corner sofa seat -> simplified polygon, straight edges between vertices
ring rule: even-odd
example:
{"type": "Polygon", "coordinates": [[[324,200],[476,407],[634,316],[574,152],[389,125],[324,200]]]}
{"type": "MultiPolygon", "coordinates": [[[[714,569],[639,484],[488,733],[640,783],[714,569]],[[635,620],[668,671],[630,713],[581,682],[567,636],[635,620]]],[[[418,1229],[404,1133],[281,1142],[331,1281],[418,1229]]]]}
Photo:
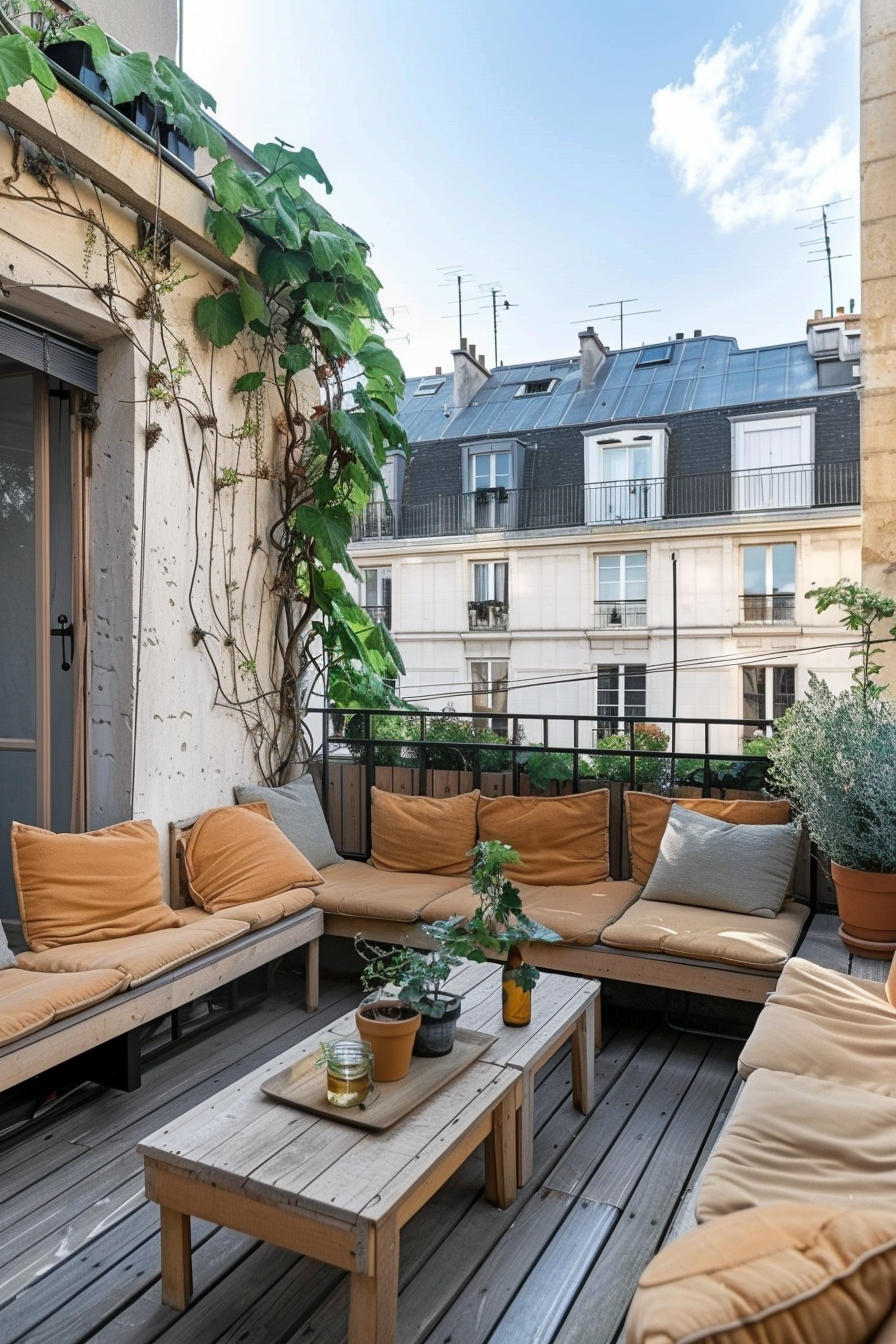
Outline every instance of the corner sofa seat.
{"type": "Polygon", "coordinates": [[[226,915],[213,915],[194,904],[178,910],[178,915],[187,924],[207,923],[210,919],[243,922],[251,931],[267,928],[288,917],[302,912],[313,906],[315,893],[309,889],[296,888],[272,896],[227,907],[226,915]]]}
{"type": "Polygon", "coordinates": [[[702,907],[639,899],[625,910],[602,931],[601,942],[611,948],[651,954],[660,954],[775,974],[783,969],[798,943],[803,927],[810,914],[809,907],[793,902],[786,903],[774,919],[765,919],[702,907]]]}
{"type": "Polygon", "coordinates": [[[315,904],[326,913],[361,918],[381,919],[401,923],[414,923],[421,918],[426,907],[439,898],[462,886],[462,878],[455,876],[440,876],[424,873],[385,870],[352,860],[346,860],[342,864],[328,866],[321,870],[323,884],[315,891],[315,904]]]}
{"type": "Polygon", "coordinates": [[[110,997],[126,986],[126,976],[118,969],[98,969],[69,974],[39,973],[18,967],[4,967],[0,972],[0,1044],[10,1044],[57,1021],[110,997]]]}
{"type": "Polygon", "coordinates": [[[248,932],[248,924],[239,921],[211,916],[204,920],[179,927],[94,942],[84,942],[37,952],[26,952],[18,955],[17,964],[22,970],[52,973],[109,970],[118,971],[122,979],[119,989],[136,987],[248,932]]]}
{"type": "Polygon", "coordinates": [[[636,900],[641,889],[639,884],[631,881],[607,879],[601,882],[568,886],[551,885],[543,887],[523,902],[525,914],[559,934],[563,943],[581,946],[593,946],[598,942],[605,927],[636,900]]]}

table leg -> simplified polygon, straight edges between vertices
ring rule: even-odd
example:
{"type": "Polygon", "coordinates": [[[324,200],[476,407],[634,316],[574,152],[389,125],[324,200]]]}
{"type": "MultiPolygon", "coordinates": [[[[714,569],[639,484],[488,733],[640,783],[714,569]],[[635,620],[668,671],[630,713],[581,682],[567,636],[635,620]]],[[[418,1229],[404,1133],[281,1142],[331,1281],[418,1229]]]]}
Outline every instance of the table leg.
{"type": "Polygon", "coordinates": [[[393,1344],[397,1325],[398,1276],[399,1268],[399,1234],[395,1218],[391,1218],[375,1227],[372,1237],[371,1273],[351,1273],[350,1280],[349,1315],[347,1344],[393,1344]]]}
{"type": "Polygon", "coordinates": [[[188,1307],[192,1291],[191,1236],[190,1217],[172,1209],[162,1206],[160,1210],[161,1238],[161,1294],[163,1304],[183,1312],[188,1307]]]}
{"type": "Polygon", "coordinates": [[[521,1188],[531,1179],[533,1172],[534,1122],[534,1078],[524,1073],[522,1089],[522,1102],[516,1113],[517,1163],[517,1185],[521,1188]]]}
{"type": "Polygon", "coordinates": [[[600,988],[598,986],[598,992],[594,1002],[594,1022],[595,1044],[596,1053],[600,1053],[602,1049],[602,1002],[600,988]]]}
{"type": "Polygon", "coordinates": [[[593,1011],[589,1008],[579,1018],[572,1041],[572,1089],[573,1103],[579,1111],[586,1115],[592,1110],[594,1103],[594,1071],[595,1027],[593,1011]]]}
{"type": "Polygon", "coordinates": [[[485,1193],[488,1201],[502,1209],[509,1207],[516,1198],[517,1188],[516,1098],[511,1092],[503,1098],[492,1114],[492,1130],[485,1142],[485,1193]]]}
{"type": "Polygon", "coordinates": [[[317,1011],[319,1004],[319,961],[320,939],[313,939],[306,946],[306,956],[305,960],[306,982],[305,994],[306,1002],[306,1012],[313,1013],[317,1011]]]}

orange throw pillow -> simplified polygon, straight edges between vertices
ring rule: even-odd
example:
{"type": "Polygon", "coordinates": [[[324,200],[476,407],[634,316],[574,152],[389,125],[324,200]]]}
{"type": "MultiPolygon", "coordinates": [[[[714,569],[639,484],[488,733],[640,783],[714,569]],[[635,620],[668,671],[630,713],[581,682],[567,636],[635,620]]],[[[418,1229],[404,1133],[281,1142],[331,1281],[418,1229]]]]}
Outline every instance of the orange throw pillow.
{"type": "Polygon", "coordinates": [[[547,886],[570,886],[602,881],[609,876],[608,832],[609,814],[609,790],[600,789],[579,794],[553,798],[541,798],[509,796],[480,800],[478,814],[479,840],[499,840],[518,851],[522,863],[505,867],[505,875],[512,880],[547,886]]]}
{"type": "Polygon", "coordinates": [[[395,794],[371,787],[371,864],[378,869],[400,872],[415,872],[445,876],[463,876],[472,869],[470,853],[477,839],[477,803],[480,796],[478,791],[442,799],[395,794]]]}
{"type": "Polygon", "coordinates": [[[215,808],[200,816],[191,829],[185,846],[184,861],[190,893],[198,904],[211,913],[223,912],[233,905],[267,898],[295,888],[318,886],[324,881],[321,875],[273,822],[265,804],[215,808]]]}
{"type": "Polygon", "coordinates": [[[682,807],[719,820],[739,824],[788,824],[791,818],[790,803],[785,800],[772,800],[674,799],[658,795],[630,791],[625,794],[625,804],[632,879],[643,886],[650,876],[657,858],[673,802],[682,807]]]}
{"type": "Polygon", "coordinates": [[[24,935],[32,951],[42,951],[71,944],[104,940],[182,926],[183,920],[163,902],[158,835],[152,821],[129,821],[84,834],[60,834],[15,822],[11,831],[13,868],[24,935]]]}

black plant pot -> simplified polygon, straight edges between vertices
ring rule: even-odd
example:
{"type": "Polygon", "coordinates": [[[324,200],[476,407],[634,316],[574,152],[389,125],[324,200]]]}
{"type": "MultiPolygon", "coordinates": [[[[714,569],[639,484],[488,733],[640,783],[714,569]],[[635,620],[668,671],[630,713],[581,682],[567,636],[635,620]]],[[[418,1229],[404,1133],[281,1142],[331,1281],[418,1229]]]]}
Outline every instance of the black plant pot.
{"type": "Polygon", "coordinates": [[[448,1007],[441,1018],[430,1017],[423,1011],[415,1040],[413,1050],[414,1056],[433,1057],[448,1055],[453,1048],[456,1025],[461,1009],[461,1003],[459,998],[452,996],[448,998],[448,1007]]]}
{"type": "Polygon", "coordinates": [[[195,165],[195,153],[193,148],[182,135],[176,127],[166,122],[160,128],[161,143],[172,153],[178,157],[188,168],[193,169],[195,165]]]}
{"type": "Polygon", "coordinates": [[[163,105],[155,102],[144,94],[140,94],[135,99],[120,105],[118,110],[144,132],[154,136],[157,126],[162,137],[168,128],[165,119],[165,110],[163,105]]]}
{"type": "Polygon", "coordinates": [[[76,40],[49,44],[44,50],[44,54],[64,70],[79,80],[87,87],[106,101],[111,103],[111,94],[107,84],[94,68],[90,47],[84,42],[76,40]]]}

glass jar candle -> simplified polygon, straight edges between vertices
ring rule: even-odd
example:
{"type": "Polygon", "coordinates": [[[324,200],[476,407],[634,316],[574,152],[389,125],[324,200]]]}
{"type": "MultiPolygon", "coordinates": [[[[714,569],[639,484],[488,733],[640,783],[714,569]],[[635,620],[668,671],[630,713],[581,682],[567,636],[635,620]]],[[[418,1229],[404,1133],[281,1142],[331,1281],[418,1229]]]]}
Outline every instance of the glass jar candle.
{"type": "Polygon", "coordinates": [[[370,1048],[367,1044],[359,1041],[344,1041],[328,1045],[326,1055],[327,1085],[327,1102],[340,1107],[352,1107],[363,1103],[368,1099],[373,1058],[370,1048]]]}

